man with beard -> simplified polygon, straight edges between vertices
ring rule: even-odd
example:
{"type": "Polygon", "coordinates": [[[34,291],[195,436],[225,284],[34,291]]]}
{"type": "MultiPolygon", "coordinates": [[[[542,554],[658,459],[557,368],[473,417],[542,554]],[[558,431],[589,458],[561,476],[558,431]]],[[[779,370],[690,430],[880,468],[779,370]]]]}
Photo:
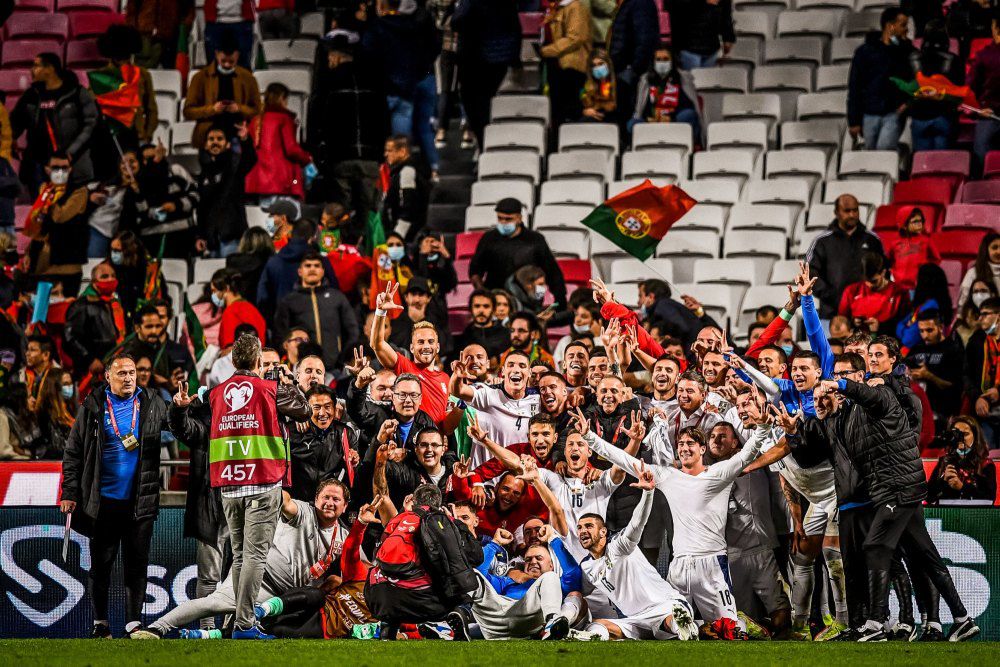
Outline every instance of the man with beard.
{"type": "MultiPolygon", "coordinates": [[[[503,446],[526,441],[528,420],[539,411],[540,396],[536,393],[527,394],[529,363],[528,356],[520,351],[513,351],[506,356],[501,369],[502,385],[498,388],[482,385],[472,386],[467,384],[468,376],[465,361],[453,363],[453,372],[449,387],[451,393],[477,411],[479,423],[492,439],[503,446]]],[[[474,446],[471,452],[471,465],[476,466],[487,459],[482,449],[474,446]]]]}
{"type": "Polygon", "coordinates": [[[290,439],[292,474],[291,496],[298,500],[305,500],[316,495],[316,489],[322,480],[337,479],[349,485],[353,484],[356,467],[360,460],[358,435],[345,423],[335,419],[336,397],[332,389],[324,385],[316,385],[304,393],[313,412],[305,432],[291,432],[290,439]]]}
{"type": "Polygon", "coordinates": [[[236,252],[241,237],[248,227],[244,205],[245,193],[245,178],[258,160],[253,141],[248,141],[246,123],[240,123],[237,137],[230,139],[228,127],[214,124],[207,132],[204,148],[199,155],[201,170],[198,176],[198,228],[195,249],[198,253],[209,249],[215,256],[225,257],[236,252]]]}
{"type": "Polygon", "coordinates": [[[530,363],[540,361],[554,368],[555,364],[553,357],[545,348],[542,340],[543,330],[536,316],[528,311],[519,311],[510,317],[510,347],[500,358],[501,366],[505,361],[506,357],[512,353],[518,351],[527,355],[530,363]]]}
{"type": "Polygon", "coordinates": [[[689,606],[680,593],[669,583],[661,578],[656,570],[643,556],[637,547],[646,521],[651,513],[656,485],[653,473],[643,466],[633,471],[638,481],[631,486],[640,490],[641,497],[625,529],[609,539],[609,533],[601,514],[585,513],[577,523],[578,539],[588,553],[581,566],[589,582],[608,596],[619,613],[617,618],[596,620],[586,628],[600,639],[668,639],[674,637],[684,640],[697,639],[698,631],[689,606]]]}
{"type": "Polygon", "coordinates": [[[583,342],[575,341],[568,344],[564,352],[562,364],[562,370],[567,384],[573,388],[586,387],[588,382],[588,370],[591,353],[589,348],[583,342]]]}
{"type": "Polygon", "coordinates": [[[422,401],[419,407],[431,417],[435,423],[442,423],[447,411],[449,375],[437,367],[440,346],[438,334],[433,325],[427,322],[414,323],[410,346],[413,361],[407,359],[395,351],[386,339],[385,325],[388,312],[394,310],[402,310],[403,306],[395,303],[395,296],[399,283],[389,283],[385,291],[377,296],[375,318],[370,339],[370,345],[383,367],[392,369],[398,376],[402,374],[413,374],[419,377],[422,387],[422,401]]]}
{"type": "Polygon", "coordinates": [[[447,443],[442,433],[433,426],[422,429],[416,436],[413,449],[408,451],[389,440],[389,436],[399,428],[390,420],[385,422],[371,448],[376,449],[374,479],[375,488],[381,493],[386,494],[396,507],[402,507],[405,498],[422,484],[432,484],[438,487],[443,494],[447,488],[452,467],[456,460],[455,454],[447,451],[447,443]]]}
{"type": "Polygon", "coordinates": [[[468,479],[471,484],[483,484],[495,478],[508,469],[519,469],[522,456],[532,456],[538,467],[552,471],[556,463],[551,454],[557,439],[556,422],[551,416],[543,412],[532,416],[528,423],[528,437],[527,442],[516,443],[503,447],[490,438],[488,432],[475,422],[470,423],[470,428],[475,434],[474,439],[483,444],[491,457],[473,470],[468,479]],[[499,456],[494,449],[503,451],[505,455],[499,456]]]}
{"type": "Polygon", "coordinates": [[[651,371],[651,378],[652,394],[651,398],[638,397],[644,411],[654,408],[667,412],[677,407],[677,383],[681,373],[680,363],[672,356],[664,354],[654,361],[651,371]]]}
{"type": "MultiPolygon", "coordinates": [[[[339,556],[349,531],[340,520],[348,504],[349,494],[346,486],[338,481],[330,480],[320,485],[312,505],[300,500],[293,500],[286,491],[283,495],[279,521],[266,559],[265,572],[256,602],[260,604],[291,589],[317,584],[316,579],[323,574],[334,556],[339,556]],[[314,567],[321,564],[325,565],[322,569],[314,567]]],[[[150,625],[144,639],[160,639],[174,629],[183,627],[200,618],[234,613],[237,606],[231,572],[216,590],[206,597],[190,600],[178,606],[150,625]]],[[[221,638],[221,631],[182,630],[181,638],[221,638]]]]}
{"type": "Polygon", "coordinates": [[[566,378],[554,371],[543,374],[539,379],[537,388],[540,399],[540,413],[545,414],[555,420],[557,434],[562,433],[569,420],[567,412],[569,395],[566,378]]]}
{"type": "Polygon", "coordinates": [[[700,368],[705,381],[709,388],[709,392],[706,398],[706,403],[716,409],[719,413],[724,414],[733,406],[719,391],[726,383],[729,369],[721,353],[714,351],[709,351],[702,358],[700,368]]]}
{"type": "Polygon", "coordinates": [[[184,375],[194,371],[195,365],[188,348],[166,337],[166,323],[154,303],[148,303],[137,311],[135,318],[134,333],[121,344],[120,351],[137,359],[143,357],[155,360],[153,371],[153,382],[159,388],[165,388],[172,393],[176,391],[177,384],[184,375]]]}
{"type": "MultiPolygon", "coordinates": [[[[772,502],[778,483],[771,480],[768,470],[758,470],[738,477],[733,486],[726,529],[726,540],[736,606],[742,613],[761,608],[770,620],[771,633],[784,635],[791,628],[790,603],[781,584],[781,577],[773,551],[779,546],[771,511],[772,502]]],[[[725,421],[713,426],[709,439],[709,450],[714,460],[720,462],[730,460],[741,449],[741,440],[733,426],[725,421]]],[[[746,406],[754,400],[750,390],[737,395],[737,403],[747,417],[747,426],[753,429],[746,406]]]]}
{"type": "MultiPolygon", "coordinates": [[[[675,443],[679,466],[650,465],[658,489],[665,495],[670,505],[673,523],[672,546],[673,557],[667,580],[699,609],[702,618],[710,623],[722,618],[738,624],[736,607],[731,591],[725,533],[726,516],[733,483],[747,465],[755,459],[762,445],[770,436],[770,429],[766,428],[767,417],[762,414],[763,399],[752,407],[751,421],[759,426],[737,457],[708,467],[703,463],[707,442],[703,432],[696,428],[682,428],[675,443]]],[[[642,462],[594,434],[579,410],[575,422],[594,452],[637,477],[642,462]]],[[[719,637],[737,638],[740,633],[726,630],[719,637]]]]}
{"type": "Polygon", "coordinates": [[[672,447],[676,447],[677,438],[681,430],[688,428],[696,428],[706,432],[723,419],[719,414],[707,411],[705,402],[708,390],[708,386],[704,379],[697,371],[689,370],[680,375],[677,383],[675,404],[667,406],[666,418],[668,425],[668,439],[672,447]]]}
{"type": "MultiPolygon", "coordinates": [[[[416,435],[422,430],[435,424],[428,414],[419,409],[422,397],[422,383],[417,375],[405,373],[396,377],[391,390],[391,399],[390,404],[384,405],[366,399],[360,390],[348,394],[347,413],[362,432],[362,439],[370,440],[381,432],[382,426],[388,421],[394,422],[398,429],[395,440],[401,447],[412,449],[416,435]]],[[[367,461],[374,461],[374,452],[370,447],[364,458],[367,461]]],[[[382,440],[379,444],[384,444],[388,440],[382,440]]]]}
{"type": "Polygon", "coordinates": [[[592,392],[596,392],[601,380],[610,373],[611,367],[611,361],[606,352],[599,349],[592,352],[589,356],[587,366],[587,386],[592,392]]]}
{"type": "Polygon", "coordinates": [[[491,292],[484,289],[476,289],[470,295],[468,304],[471,316],[471,321],[456,340],[456,349],[463,349],[473,344],[482,346],[486,350],[488,358],[497,358],[507,349],[510,343],[510,331],[494,318],[495,300],[491,292]]]}
{"type": "MultiPolygon", "coordinates": [[[[504,471],[495,481],[492,497],[487,496],[484,504],[478,511],[479,522],[477,535],[491,535],[499,528],[503,528],[513,533],[528,520],[533,517],[544,517],[547,521],[549,513],[545,503],[535,489],[509,471],[504,471]]],[[[451,478],[452,490],[455,498],[461,500],[471,500],[475,505],[479,506],[468,483],[468,467],[460,462],[451,478]]]]}

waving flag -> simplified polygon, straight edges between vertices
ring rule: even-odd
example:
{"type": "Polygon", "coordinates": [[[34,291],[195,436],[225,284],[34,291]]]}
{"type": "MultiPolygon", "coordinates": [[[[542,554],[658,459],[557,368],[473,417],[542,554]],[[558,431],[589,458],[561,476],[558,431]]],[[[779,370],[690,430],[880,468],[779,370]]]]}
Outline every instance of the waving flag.
{"type": "Polygon", "coordinates": [[[941,100],[961,105],[967,105],[972,107],[979,106],[974,94],[969,86],[960,86],[953,83],[943,74],[925,75],[921,72],[917,72],[915,79],[908,81],[894,77],[890,80],[904,93],[913,97],[928,95],[941,100]]]}
{"type": "Polygon", "coordinates": [[[685,215],[697,202],[677,186],[657,187],[648,180],[611,198],[593,210],[581,223],[602,235],[639,260],[644,261],[653,255],[659,242],[675,222],[685,215]]]}
{"type": "Polygon", "coordinates": [[[130,64],[124,64],[117,71],[108,68],[92,71],[88,73],[90,88],[102,113],[126,127],[131,127],[137,110],[141,104],[139,93],[139,83],[141,76],[141,69],[137,66],[130,64]]]}

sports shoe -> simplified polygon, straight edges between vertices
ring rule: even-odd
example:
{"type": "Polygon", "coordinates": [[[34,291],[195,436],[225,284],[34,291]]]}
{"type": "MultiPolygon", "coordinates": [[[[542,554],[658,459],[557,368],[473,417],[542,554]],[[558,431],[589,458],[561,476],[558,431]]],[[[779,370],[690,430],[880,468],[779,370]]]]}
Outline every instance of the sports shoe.
{"type": "Polygon", "coordinates": [[[417,630],[422,639],[435,640],[453,640],[453,633],[451,627],[445,623],[432,622],[430,623],[422,623],[417,625],[417,630]]]}
{"type": "Polygon", "coordinates": [[[868,627],[867,625],[860,630],[860,633],[856,642],[869,642],[871,643],[884,642],[888,641],[888,637],[882,627],[874,628],[868,627]]]}
{"type": "Polygon", "coordinates": [[[566,638],[569,632],[570,626],[568,619],[561,615],[552,615],[546,623],[541,635],[541,640],[560,640],[566,638]]]}
{"type": "Polygon", "coordinates": [[[469,621],[464,610],[459,607],[448,614],[445,620],[452,630],[452,637],[453,641],[462,641],[466,642],[471,641],[468,626],[469,621]]]}
{"type": "Polygon", "coordinates": [[[739,620],[743,622],[746,628],[746,633],[749,639],[770,641],[771,637],[770,632],[747,615],[743,611],[738,611],[737,615],[739,620]]]}
{"type": "Polygon", "coordinates": [[[210,639],[222,639],[223,635],[221,630],[217,629],[206,630],[202,629],[179,629],[179,635],[181,639],[193,640],[210,639]]]}
{"type": "Polygon", "coordinates": [[[791,628],[787,628],[774,634],[773,639],[777,641],[811,641],[812,637],[808,633],[804,633],[791,628]]]}
{"type": "Polygon", "coordinates": [[[917,637],[917,628],[913,625],[907,623],[897,622],[892,628],[889,634],[890,639],[897,641],[902,641],[913,642],[917,637]]]}
{"type": "Polygon", "coordinates": [[[103,623],[94,623],[90,638],[95,639],[112,638],[112,634],[108,625],[103,623]]]}
{"type": "Polygon", "coordinates": [[[440,150],[447,146],[446,133],[444,129],[438,129],[435,136],[434,143],[435,147],[440,150]]]}
{"type": "Polygon", "coordinates": [[[251,628],[246,630],[233,629],[232,638],[239,640],[273,640],[277,638],[273,635],[270,635],[264,632],[262,628],[258,625],[256,625],[251,628]]]}
{"type": "Polygon", "coordinates": [[[980,629],[971,617],[960,623],[953,623],[947,636],[947,641],[952,642],[958,642],[967,640],[972,638],[979,634],[980,629]]]}
{"type": "Polygon", "coordinates": [[[814,641],[830,641],[836,638],[848,628],[845,624],[835,620],[815,636],[814,641]]]}
{"type": "Polygon", "coordinates": [[[582,630],[570,629],[567,638],[576,641],[604,641],[603,637],[599,633],[582,630]]]}
{"type": "Polygon", "coordinates": [[[463,133],[460,145],[461,149],[467,150],[474,148],[475,144],[475,138],[469,130],[463,133]]]}
{"type": "Polygon", "coordinates": [[[940,642],[946,640],[945,636],[941,629],[934,627],[925,627],[917,642],[940,642]]]}
{"type": "Polygon", "coordinates": [[[857,642],[861,635],[860,630],[848,627],[848,628],[840,633],[835,637],[828,641],[841,642],[857,642]]]}
{"type": "Polygon", "coordinates": [[[129,639],[142,640],[157,640],[162,639],[162,636],[154,630],[141,626],[139,626],[126,633],[129,639]]]}
{"type": "Polygon", "coordinates": [[[692,640],[697,640],[699,635],[699,629],[687,605],[677,601],[672,608],[672,614],[678,627],[677,635],[679,640],[685,641],[692,640]]]}

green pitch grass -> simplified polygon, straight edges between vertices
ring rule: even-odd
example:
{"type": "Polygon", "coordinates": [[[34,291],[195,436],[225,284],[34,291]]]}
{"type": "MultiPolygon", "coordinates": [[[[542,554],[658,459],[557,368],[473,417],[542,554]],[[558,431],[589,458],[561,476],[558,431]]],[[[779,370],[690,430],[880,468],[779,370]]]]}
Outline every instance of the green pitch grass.
{"type": "Polygon", "coordinates": [[[996,667],[1000,653],[1000,643],[976,642],[957,644],[855,644],[821,643],[628,642],[594,643],[524,641],[456,643],[437,641],[282,641],[258,642],[162,640],[158,641],[98,640],[0,640],[0,665],[27,667],[34,665],[159,666],[180,667],[185,664],[212,667],[260,665],[349,665],[353,667],[428,665],[435,667],[494,665],[585,665],[589,667],[630,667],[675,664],[690,667],[705,665],[747,666],[846,665],[853,667],[901,665],[950,665],[996,667]]]}

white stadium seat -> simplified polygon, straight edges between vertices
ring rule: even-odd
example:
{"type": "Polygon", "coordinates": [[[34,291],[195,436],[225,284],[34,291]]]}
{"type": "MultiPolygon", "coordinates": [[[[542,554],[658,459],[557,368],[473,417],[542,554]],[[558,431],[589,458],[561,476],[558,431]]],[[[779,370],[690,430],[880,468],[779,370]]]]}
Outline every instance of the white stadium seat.
{"type": "Polygon", "coordinates": [[[175,123],[171,126],[171,147],[170,151],[172,155],[198,155],[198,150],[192,143],[192,135],[196,122],[194,121],[184,121],[175,123]]]}
{"type": "Polygon", "coordinates": [[[539,203],[544,204],[564,204],[597,206],[604,201],[604,186],[596,181],[580,180],[558,180],[556,181],[548,181],[542,184],[539,203]]]}
{"type": "Polygon", "coordinates": [[[279,68],[301,66],[312,67],[316,56],[316,42],[311,39],[266,39],[261,41],[265,60],[270,68],[279,68]]]}
{"type": "Polygon", "coordinates": [[[768,230],[779,231],[786,235],[791,235],[794,222],[792,212],[787,205],[773,204],[751,204],[742,202],[734,205],[729,213],[727,233],[736,230],[768,230]]]}
{"type": "Polygon", "coordinates": [[[526,179],[537,185],[541,177],[540,157],[533,151],[491,151],[483,153],[480,157],[477,167],[479,180],[504,179],[526,179]]]}
{"type": "Polygon", "coordinates": [[[589,178],[596,179],[604,183],[614,180],[615,166],[614,157],[601,149],[590,149],[588,150],[576,150],[568,152],[553,153],[548,156],[548,163],[547,176],[548,180],[559,179],[574,179],[589,178]]]}
{"type": "Polygon", "coordinates": [[[804,63],[816,67],[824,64],[824,39],[814,36],[796,37],[779,38],[766,41],[764,45],[764,62],[768,64],[791,63],[804,63]]]}
{"type": "Polygon", "coordinates": [[[741,284],[747,286],[754,284],[756,277],[755,265],[753,259],[701,259],[696,261],[694,265],[694,283],[741,284]]]}
{"type": "Polygon", "coordinates": [[[823,66],[817,69],[816,76],[815,92],[847,91],[850,66],[843,64],[836,64],[823,66]]]}
{"type": "MultiPolygon", "coordinates": [[[[800,37],[807,37],[814,36],[824,40],[824,45],[840,34],[840,25],[845,11],[818,9],[813,9],[809,11],[785,11],[778,15],[776,33],[779,38],[800,37]]],[[[801,10],[801,2],[797,8],[801,10]]]]}
{"type": "Polygon", "coordinates": [[[799,260],[795,259],[789,259],[787,260],[779,260],[774,263],[769,279],[769,285],[788,285],[793,284],[799,273],[799,260]]]}
{"type": "Polygon", "coordinates": [[[622,180],[633,178],[664,178],[677,181],[687,177],[687,171],[686,162],[677,151],[666,149],[658,149],[654,150],[630,151],[622,154],[621,167],[622,180]]]}
{"type": "Polygon", "coordinates": [[[838,177],[842,179],[870,179],[874,176],[881,180],[890,181],[896,181],[899,177],[899,154],[895,151],[865,150],[867,151],[849,151],[842,154],[838,177]]]}
{"type": "Polygon", "coordinates": [[[767,150],[769,143],[768,135],[769,131],[768,122],[757,120],[746,120],[742,121],[726,121],[709,123],[707,149],[712,150],[727,148],[752,149],[756,154],[767,150]]]}
{"type": "Polygon", "coordinates": [[[725,120],[746,120],[757,119],[766,120],[772,125],[781,119],[781,105],[780,98],[777,94],[769,93],[757,93],[755,94],[729,94],[724,97],[722,107],[722,115],[725,120]]]}
{"type": "Polygon", "coordinates": [[[690,282],[693,278],[693,267],[695,260],[703,258],[718,258],[720,254],[720,242],[719,237],[715,232],[707,231],[670,230],[658,245],[656,252],[656,257],[665,257],[673,260],[673,269],[675,279],[681,282],[690,282]]]}
{"type": "Polygon", "coordinates": [[[721,236],[725,228],[728,211],[728,207],[711,204],[700,203],[691,209],[679,220],[675,223],[672,229],[677,230],[683,229],[712,231],[721,236]]]}
{"type": "Polygon", "coordinates": [[[826,203],[834,203],[841,194],[850,194],[856,197],[859,202],[875,207],[887,203],[886,188],[882,183],[874,181],[852,180],[848,181],[842,180],[826,181],[822,201],[826,203]]]}
{"type": "Polygon", "coordinates": [[[560,126],[558,138],[558,152],[566,152],[572,150],[602,148],[617,156],[619,150],[619,131],[616,125],[609,123],[568,123],[560,126]]]}
{"type": "Polygon", "coordinates": [[[814,149],[797,149],[795,150],[771,151],[766,155],[764,171],[766,179],[793,178],[807,178],[813,186],[819,181],[826,177],[827,169],[827,156],[822,150],[814,149]]]}
{"type": "Polygon", "coordinates": [[[749,324],[755,320],[755,311],[759,308],[766,305],[779,306],[787,301],[788,295],[786,286],[755,285],[749,288],[744,296],[739,313],[739,318],[735,329],[745,332],[749,324]]]}
{"type": "Polygon", "coordinates": [[[665,277],[673,283],[673,268],[671,260],[662,258],[651,258],[643,262],[631,257],[612,260],[610,264],[610,282],[617,283],[637,283],[648,279],[665,277]]]}
{"type": "Polygon", "coordinates": [[[840,91],[804,94],[800,96],[797,104],[796,119],[802,121],[818,119],[846,119],[846,94],[840,91]]]}
{"type": "Polygon", "coordinates": [[[534,188],[532,184],[522,180],[491,180],[475,182],[472,186],[471,199],[471,205],[494,205],[502,199],[509,197],[517,198],[526,208],[529,213],[534,207],[534,188]]]}
{"type": "Polygon", "coordinates": [[[588,205],[579,206],[571,205],[552,205],[543,203],[536,207],[533,213],[533,226],[534,230],[553,229],[564,229],[569,228],[578,229],[582,227],[581,222],[594,208],[588,205]]]}
{"type": "Polygon", "coordinates": [[[632,150],[669,149],[682,150],[685,156],[691,152],[693,148],[692,126],[685,123],[639,123],[634,126],[632,137],[632,150]]]}
{"type": "Polygon", "coordinates": [[[541,232],[553,254],[557,257],[572,257],[580,259],[586,259],[590,257],[590,237],[589,230],[546,230],[541,232]]]}
{"type": "MultiPolygon", "coordinates": [[[[215,272],[226,267],[226,260],[223,258],[196,258],[194,261],[193,276],[192,280],[196,283],[202,283],[210,281],[215,272]]],[[[186,283],[186,274],[185,276],[185,285],[186,283]]],[[[166,270],[164,274],[166,277],[166,270]]]]}
{"type": "Polygon", "coordinates": [[[528,149],[533,150],[540,155],[544,155],[546,150],[545,128],[542,124],[529,122],[511,123],[504,123],[488,124],[484,131],[484,152],[496,150],[509,150],[528,149]]]}
{"type": "Polygon", "coordinates": [[[823,150],[828,158],[839,149],[842,138],[842,128],[836,123],[831,123],[824,120],[811,120],[807,121],[791,121],[783,123],[781,127],[781,149],[786,150],[801,148],[817,148],[823,150]]]}
{"type": "Polygon", "coordinates": [[[711,92],[744,93],[749,92],[749,77],[745,70],[738,68],[699,68],[692,71],[696,88],[700,93],[711,92]]]}
{"type": "Polygon", "coordinates": [[[703,178],[714,178],[734,180],[741,185],[754,175],[756,168],[756,162],[752,154],[736,149],[723,149],[698,152],[694,155],[692,163],[692,178],[696,180],[703,178]]]}
{"type": "Polygon", "coordinates": [[[539,122],[547,126],[550,122],[550,105],[548,97],[541,95],[498,95],[491,101],[491,123],[517,121],[515,122],[534,121],[539,122]]]}
{"type": "Polygon", "coordinates": [[[863,43],[863,37],[842,37],[832,40],[830,48],[830,64],[850,64],[853,58],[854,53],[859,46],[863,43]]]}

